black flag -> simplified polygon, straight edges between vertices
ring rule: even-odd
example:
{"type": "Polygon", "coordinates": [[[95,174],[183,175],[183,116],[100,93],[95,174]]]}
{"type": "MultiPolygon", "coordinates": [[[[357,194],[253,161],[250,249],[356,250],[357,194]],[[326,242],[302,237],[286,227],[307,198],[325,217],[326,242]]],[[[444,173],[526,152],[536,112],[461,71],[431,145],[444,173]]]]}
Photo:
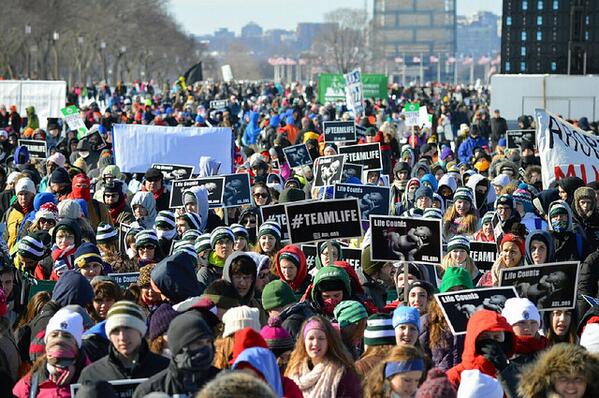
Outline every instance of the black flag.
{"type": "Polygon", "coordinates": [[[185,82],[188,85],[193,85],[195,82],[204,80],[203,79],[202,62],[199,62],[193,66],[184,74],[185,82]]]}

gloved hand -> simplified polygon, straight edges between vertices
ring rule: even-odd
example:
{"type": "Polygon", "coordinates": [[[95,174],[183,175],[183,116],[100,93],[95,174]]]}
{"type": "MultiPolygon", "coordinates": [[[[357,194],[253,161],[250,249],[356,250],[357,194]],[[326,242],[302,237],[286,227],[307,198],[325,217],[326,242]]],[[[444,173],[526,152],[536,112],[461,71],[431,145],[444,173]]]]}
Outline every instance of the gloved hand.
{"type": "Polygon", "coordinates": [[[508,365],[508,359],[500,343],[495,340],[489,339],[479,340],[476,344],[477,351],[481,354],[495,366],[498,372],[503,371],[508,365]]]}

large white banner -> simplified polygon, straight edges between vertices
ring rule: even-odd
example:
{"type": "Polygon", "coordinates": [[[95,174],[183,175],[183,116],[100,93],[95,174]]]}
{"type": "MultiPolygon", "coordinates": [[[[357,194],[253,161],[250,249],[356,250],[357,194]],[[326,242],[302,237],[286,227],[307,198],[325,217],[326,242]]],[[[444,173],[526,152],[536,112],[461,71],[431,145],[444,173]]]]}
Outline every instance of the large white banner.
{"type": "Polygon", "coordinates": [[[587,133],[553,114],[542,109],[535,109],[535,115],[537,126],[537,135],[536,139],[541,160],[543,185],[546,189],[553,181],[572,176],[580,177],[585,183],[599,180],[599,137],[587,133]]]}
{"type": "Polygon", "coordinates": [[[116,124],[113,130],[113,146],[115,162],[122,172],[144,172],[155,163],[184,165],[198,167],[201,156],[208,156],[221,163],[218,174],[228,174],[233,172],[233,136],[230,128],[214,127],[210,128],[188,127],[178,127],[143,125],[116,124]]]}
{"type": "Polygon", "coordinates": [[[16,105],[18,112],[25,117],[25,109],[29,106],[34,106],[42,127],[45,127],[47,123],[47,118],[58,118],[62,117],[60,110],[65,107],[66,101],[66,82],[64,81],[10,80],[0,81],[0,103],[5,104],[7,107],[11,105],[16,105]]]}

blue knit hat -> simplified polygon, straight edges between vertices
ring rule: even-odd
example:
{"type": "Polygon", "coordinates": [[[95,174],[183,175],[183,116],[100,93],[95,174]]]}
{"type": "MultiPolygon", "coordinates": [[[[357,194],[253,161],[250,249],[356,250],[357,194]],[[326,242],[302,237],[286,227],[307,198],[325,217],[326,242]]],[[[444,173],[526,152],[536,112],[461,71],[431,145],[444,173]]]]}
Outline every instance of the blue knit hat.
{"type": "Polygon", "coordinates": [[[75,258],[75,263],[78,268],[82,268],[91,263],[95,262],[103,264],[103,261],[99,250],[95,244],[87,242],[85,242],[76,250],[74,258],[75,258]]]}
{"type": "Polygon", "coordinates": [[[413,324],[420,332],[420,316],[419,312],[416,308],[412,307],[404,306],[400,306],[395,309],[393,313],[392,322],[393,328],[397,328],[399,325],[406,324],[413,324]]]}

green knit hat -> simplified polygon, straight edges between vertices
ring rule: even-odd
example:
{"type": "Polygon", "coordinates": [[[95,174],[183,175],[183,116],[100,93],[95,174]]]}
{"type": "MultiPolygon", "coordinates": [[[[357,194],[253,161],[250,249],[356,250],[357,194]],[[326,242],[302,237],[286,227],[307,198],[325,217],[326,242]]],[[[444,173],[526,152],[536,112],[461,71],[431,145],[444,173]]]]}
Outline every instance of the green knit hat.
{"type": "Polygon", "coordinates": [[[365,307],[357,301],[351,300],[344,300],[337,305],[334,309],[333,313],[335,318],[338,322],[340,327],[344,328],[359,321],[368,317],[365,307]]]}
{"type": "Polygon", "coordinates": [[[472,277],[469,271],[463,268],[459,267],[450,267],[445,270],[441,283],[439,290],[442,294],[446,292],[452,288],[457,286],[461,286],[465,289],[472,289],[473,287],[472,277]]]}
{"type": "Polygon", "coordinates": [[[369,346],[392,345],[396,345],[395,332],[392,323],[392,315],[384,313],[380,313],[378,314],[374,314],[369,317],[367,321],[367,326],[364,335],[364,344],[369,346]]]}
{"type": "Polygon", "coordinates": [[[371,261],[371,249],[370,245],[363,248],[361,255],[361,267],[363,272],[368,275],[371,276],[381,269],[385,263],[378,261],[371,261]]]}
{"type": "Polygon", "coordinates": [[[276,280],[265,285],[262,294],[262,302],[264,310],[268,311],[274,308],[282,307],[288,304],[294,303],[297,301],[292,289],[288,284],[280,280],[276,280]]]}
{"type": "Polygon", "coordinates": [[[313,288],[311,294],[312,300],[315,302],[319,302],[319,293],[323,291],[334,290],[338,290],[339,286],[344,292],[344,298],[351,296],[351,286],[349,276],[347,272],[343,268],[334,266],[327,266],[321,268],[314,277],[313,288]],[[334,286],[336,288],[330,288],[334,286]]]}

